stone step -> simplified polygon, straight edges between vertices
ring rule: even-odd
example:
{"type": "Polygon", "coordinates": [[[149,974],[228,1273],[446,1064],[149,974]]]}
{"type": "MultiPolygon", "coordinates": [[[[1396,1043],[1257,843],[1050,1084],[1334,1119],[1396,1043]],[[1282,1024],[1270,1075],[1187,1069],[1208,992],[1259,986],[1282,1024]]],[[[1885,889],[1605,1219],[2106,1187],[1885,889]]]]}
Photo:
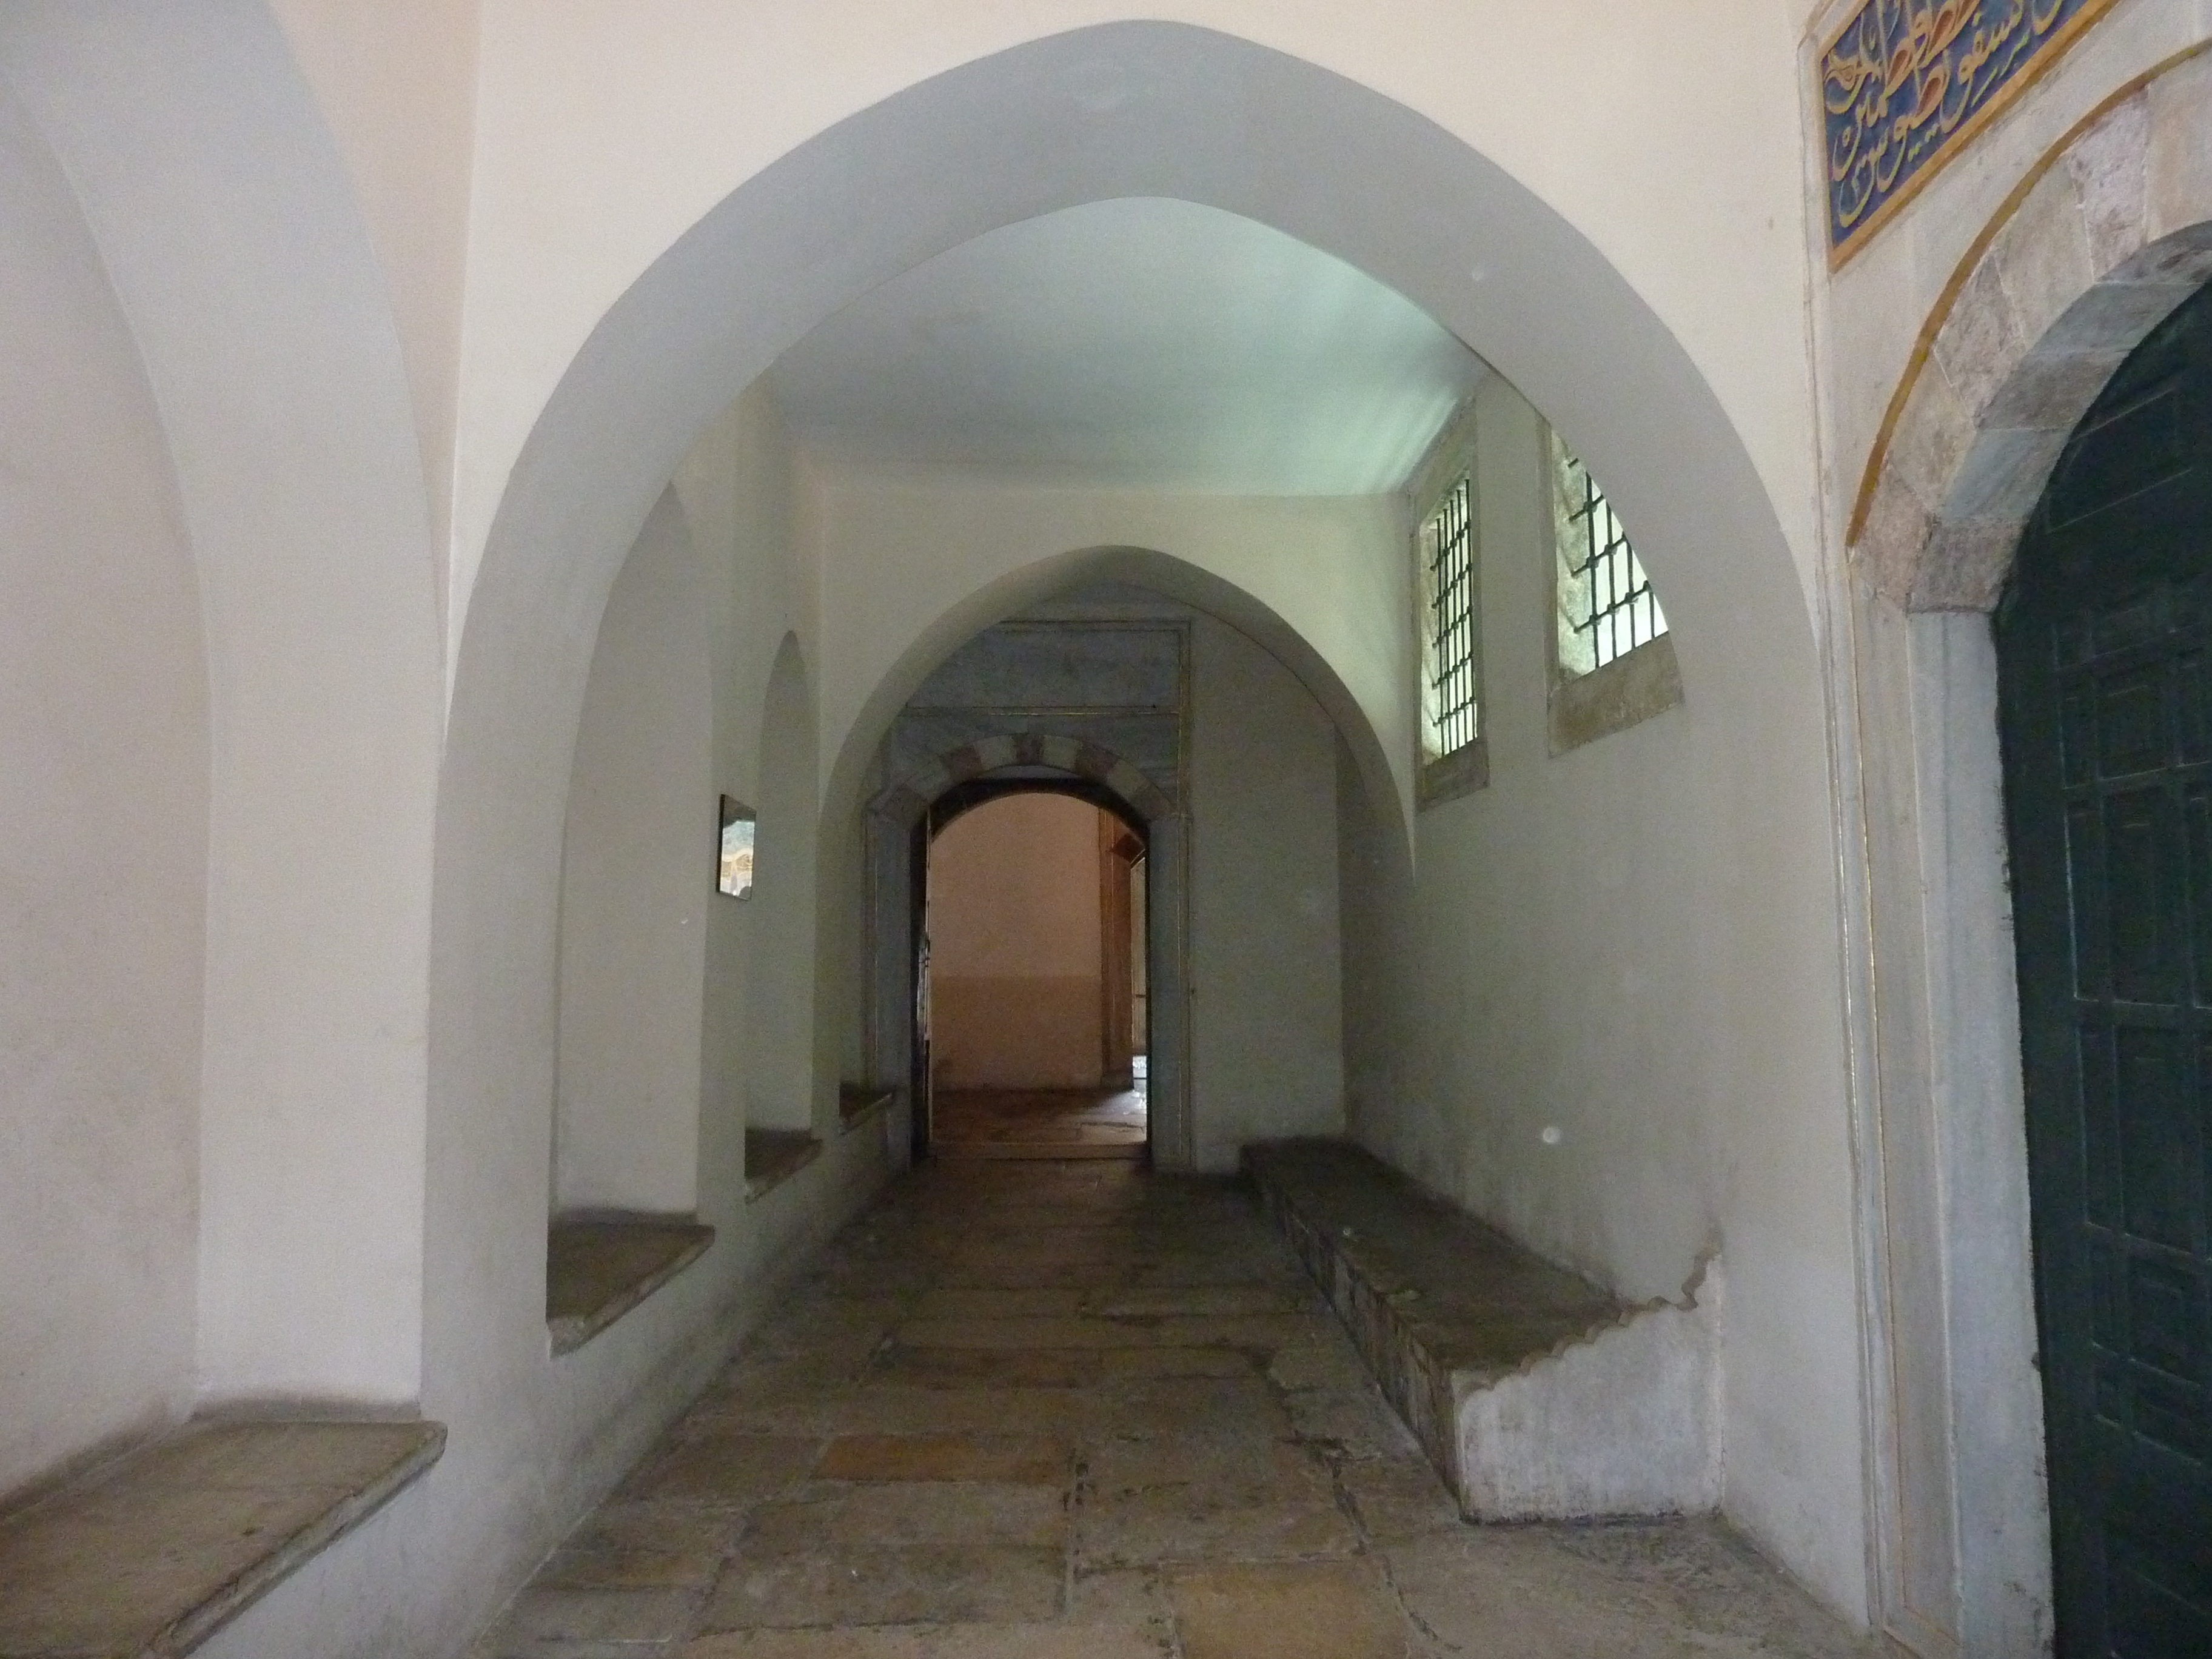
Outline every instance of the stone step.
{"type": "Polygon", "coordinates": [[[1526,1249],[1347,1140],[1311,1139],[1257,1143],[1243,1158],[1269,1214],[1345,1323],[1370,1372],[1474,1520],[1556,1519],[1701,1512],[1718,1505],[1721,1277],[1717,1256],[1703,1261],[1680,1303],[1632,1304],[1526,1249]]]}

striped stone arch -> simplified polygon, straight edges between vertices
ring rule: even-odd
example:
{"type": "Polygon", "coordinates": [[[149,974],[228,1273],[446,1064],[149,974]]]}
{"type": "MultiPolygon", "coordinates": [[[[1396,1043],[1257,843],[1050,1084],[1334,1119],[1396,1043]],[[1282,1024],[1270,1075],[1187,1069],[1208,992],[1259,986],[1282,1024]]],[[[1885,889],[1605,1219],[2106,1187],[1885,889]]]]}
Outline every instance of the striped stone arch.
{"type": "Polygon", "coordinates": [[[1146,828],[1152,899],[1150,1152],[1156,1167],[1172,1170],[1194,1168],[1195,1158],[1188,998],[1189,882],[1188,819],[1180,799],[1133,763],[1104,745],[1068,735],[1033,732],[997,734],[959,745],[911,767],[870,798],[862,817],[868,878],[865,1049],[871,1087],[898,1089],[902,1097],[897,1115],[912,1142],[914,1103],[908,1071],[914,1039],[913,839],[932,805],[951,788],[1012,768],[1047,768],[1102,787],[1125,804],[1146,828]]]}
{"type": "Polygon", "coordinates": [[[1870,453],[1846,538],[1853,564],[1881,595],[1911,611],[1988,611],[1995,606],[2025,527],[2068,436],[2129,351],[2212,274],[2212,57],[2201,44],[2129,82],[2094,110],[2039,160],[1967,252],[1924,325],[1870,453]]]}
{"type": "Polygon", "coordinates": [[[955,748],[911,769],[869,800],[868,811],[908,825],[918,820],[932,804],[954,786],[1012,766],[1048,767],[1101,785],[1121,799],[1148,824],[1173,815],[1179,809],[1170,794],[1128,760],[1097,744],[1062,735],[1033,732],[994,736],[955,748]]]}

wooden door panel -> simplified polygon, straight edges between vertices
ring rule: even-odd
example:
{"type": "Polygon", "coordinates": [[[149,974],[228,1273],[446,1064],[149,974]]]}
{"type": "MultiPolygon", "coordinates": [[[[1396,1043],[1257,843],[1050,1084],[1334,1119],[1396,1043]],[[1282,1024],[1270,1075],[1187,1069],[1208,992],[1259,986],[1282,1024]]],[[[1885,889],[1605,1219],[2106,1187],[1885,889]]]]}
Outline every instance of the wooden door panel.
{"type": "Polygon", "coordinates": [[[2138,349],[2070,442],[2027,538],[1997,620],[2002,710],[2061,1653],[2129,1659],[2212,1656],[2212,721],[2206,660],[2212,653],[2212,302],[2200,295],[2138,349]]]}

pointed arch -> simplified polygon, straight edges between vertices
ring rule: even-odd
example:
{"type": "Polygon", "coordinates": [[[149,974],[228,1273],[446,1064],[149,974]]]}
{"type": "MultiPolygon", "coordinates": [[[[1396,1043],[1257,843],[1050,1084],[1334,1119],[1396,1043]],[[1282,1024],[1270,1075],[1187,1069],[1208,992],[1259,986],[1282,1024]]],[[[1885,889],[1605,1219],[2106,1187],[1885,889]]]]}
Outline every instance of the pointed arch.
{"type": "MultiPolygon", "coordinates": [[[[1712,998],[1735,1033],[1731,1101],[1787,1103],[1729,1118],[1751,1179],[1730,1194],[1743,1232],[1839,1265],[1848,1255],[1849,1203],[1819,1185],[1846,1158],[1838,975],[1828,953],[1806,947],[1836,925],[1836,872],[1808,849],[1832,847],[1827,733],[1814,631],[1796,561],[1746,442],[1680,339],[1593,244],[1520,180],[1413,109],[1315,64],[1204,27],[1135,21],[1103,24],[1024,44],[912,84],[828,127],[742,183],[672,244],[608,309],[566,368],[517,454],[460,610],[439,811],[431,1006],[433,1162],[462,1189],[507,1193],[546,1094],[541,1066],[550,990],[549,805],[562,799],[590,636],[621,551],[699,432],[788,347],[840,306],[902,270],[996,227],[1094,199],[1143,194],[1197,201],[1270,225],[1361,268],[1421,306],[1514,381],[1607,481],[1667,600],[1713,807],[1709,836],[1741,890],[1755,893],[1714,963],[1712,998]],[[1752,1040],[1786,1024],[1791,1043],[1752,1040]]],[[[1735,1373],[1736,1513],[1840,1601],[1861,1598],[1863,1564],[1850,1517],[1813,1516],[1796,1494],[1849,1489],[1859,1464],[1852,1433],[1804,1431],[1849,1417],[1858,1374],[1844,1313],[1799,1342],[1800,1295],[1781,1276],[1743,1280],[1738,1324],[1774,1363],[1735,1373]],[[1782,1410],[1813,1392],[1817,1412],[1782,1410]]],[[[434,1297],[425,1324],[431,1352],[471,1355],[483,1389],[526,1385],[535,1338],[520,1283],[478,1273],[518,1217],[504,1200],[434,1224],[434,1250],[470,1293],[434,1297]]],[[[859,859],[849,842],[866,746],[825,683],[823,857],[859,859]]],[[[1375,749],[1354,757],[1366,793],[1390,799],[1396,842],[1410,846],[1402,744],[1373,716],[1375,749]]],[[[1310,641],[1319,634],[1271,594],[1269,605],[1310,641]]],[[[1344,675],[1364,709],[1380,702],[1344,675]]]]}

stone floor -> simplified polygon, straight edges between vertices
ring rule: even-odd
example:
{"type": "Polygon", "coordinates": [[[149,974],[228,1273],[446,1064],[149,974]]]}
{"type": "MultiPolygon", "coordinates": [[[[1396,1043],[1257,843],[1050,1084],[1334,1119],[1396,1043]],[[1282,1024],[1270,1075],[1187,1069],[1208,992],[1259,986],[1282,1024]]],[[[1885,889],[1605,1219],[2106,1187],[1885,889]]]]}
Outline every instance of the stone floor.
{"type": "Polygon", "coordinates": [[[939,1090],[932,1107],[932,1143],[939,1158],[1065,1159],[1094,1158],[1134,1159],[1142,1157],[1147,1133],[1146,1097],[1141,1090],[939,1090]]]}
{"type": "Polygon", "coordinates": [[[842,1237],[707,1395],[551,1559],[476,1650],[476,1659],[1638,1659],[1644,1656],[1839,1656],[1868,1650],[1724,1528],[1705,1520],[1584,1527],[1474,1528],[1462,1522],[1429,1467],[1368,1382],[1347,1341],[1240,1186],[1149,1176],[1124,1163],[940,1164],[907,1177],[842,1237]]]}

